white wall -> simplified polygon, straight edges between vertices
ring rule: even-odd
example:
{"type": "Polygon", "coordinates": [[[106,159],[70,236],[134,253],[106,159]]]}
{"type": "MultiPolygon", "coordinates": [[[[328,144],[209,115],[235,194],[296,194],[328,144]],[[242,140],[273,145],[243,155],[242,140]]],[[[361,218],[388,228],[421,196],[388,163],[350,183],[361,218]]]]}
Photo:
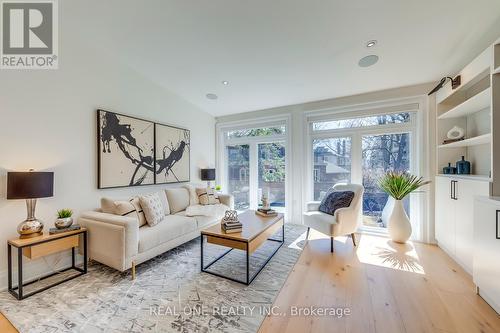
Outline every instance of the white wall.
{"type": "MultiPolygon", "coordinates": [[[[6,289],[6,239],[17,236],[16,227],[26,216],[25,202],[21,200],[6,200],[6,171],[25,171],[30,168],[55,172],[54,198],[38,199],[37,216],[46,222],[46,229],[53,226],[56,210],[67,207],[73,209],[76,213],[97,207],[101,196],[127,197],[135,193],[146,192],[157,190],[165,185],[107,190],[97,190],[96,108],[101,108],[191,129],[191,182],[199,181],[199,167],[214,166],[215,152],[214,118],[186,101],[148,80],[127,67],[103,56],[101,52],[72,41],[69,35],[63,31],[60,43],[60,62],[58,70],[20,71],[0,71],[0,289],[6,289]]],[[[49,269],[43,260],[27,264],[26,277],[33,276],[49,269]]],[[[49,261],[51,265],[59,258],[67,259],[69,255],[51,257],[49,261]]]]}
{"type": "MultiPolygon", "coordinates": [[[[313,102],[276,108],[219,117],[216,118],[217,124],[236,123],[251,119],[284,116],[289,115],[291,119],[291,134],[290,171],[287,175],[291,181],[287,205],[292,207],[287,222],[302,223],[302,214],[305,204],[310,199],[306,197],[307,180],[305,176],[307,169],[305,163],[308,152],[306,147],[307,135],[306,115],[316,111],[326,111],[358,106],[363,109],[363,105],[420,96],[425,101],[422,106],[422,110],[428,111],[428,102],[427,93],[434,87],[434,83],[420,85],[387,90],[353,96],[313,102]]],[[[422,141],[423,150],[422,154],[424,159],[422,169],[422,177],[432,177],[430,165],[433,161],[428,148],[429,129],[427,115],[423,115],[422,141]]],[[[425,224],[422,228],[422,240],[433,242],[433,218],[432,203],[433,193],[432,186],[429,186],[427,195],[428,207],[424,217],[425,224]]]]}

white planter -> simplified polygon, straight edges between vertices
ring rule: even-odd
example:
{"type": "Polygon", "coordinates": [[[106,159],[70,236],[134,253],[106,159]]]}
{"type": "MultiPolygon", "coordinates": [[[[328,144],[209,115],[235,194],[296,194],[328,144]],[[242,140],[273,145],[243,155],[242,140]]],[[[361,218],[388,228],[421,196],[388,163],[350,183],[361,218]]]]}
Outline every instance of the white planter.
{"type": "Polygon", "coordinates": [[[394,203],[395,201],[393,197],[389,196],[385,206],[384,207],[381,215],[381,219],[384,226],[385,227],[387,228],[389,221],[389,219],[393,211],[394,203]]]}
{"type": "Polygon", "coordinates": [[[412,232],[412,228],[408,217],[405,211],[402,200],[394,200],[394,204],[392,212],[389,217],[388,226],[388,231],[390,236],[393,241],[400,243],[406,243],[410,237],[412,232]]]}

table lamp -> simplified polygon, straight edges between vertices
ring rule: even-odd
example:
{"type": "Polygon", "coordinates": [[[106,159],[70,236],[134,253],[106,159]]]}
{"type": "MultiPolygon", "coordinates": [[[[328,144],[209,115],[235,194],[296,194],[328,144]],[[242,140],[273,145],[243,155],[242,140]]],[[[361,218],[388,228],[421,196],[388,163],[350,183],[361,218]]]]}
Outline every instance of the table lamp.
{"type": "Polygon", "coordinates": [[[201,169],[201,180],[206,181],[207,181],[207,186],[209,189],[210,185],[210,181],[214,181],[216,178],[216,174],[215,172],[216,170],[212,168],[213,169],[201,169]]]}
{"type": "Polygon", "coordinates": [[[53,197],[53,186],[54,172],[31,172],[8,172],[7,177],[7,199],[26,199],[27,213],[27,219],[19,224],[17,230],[20,235],[20,238],[27,238],[41,235],[44,226],[42,221],[35,217],[36,200],[39,198],[49,197],[53,197]]]}

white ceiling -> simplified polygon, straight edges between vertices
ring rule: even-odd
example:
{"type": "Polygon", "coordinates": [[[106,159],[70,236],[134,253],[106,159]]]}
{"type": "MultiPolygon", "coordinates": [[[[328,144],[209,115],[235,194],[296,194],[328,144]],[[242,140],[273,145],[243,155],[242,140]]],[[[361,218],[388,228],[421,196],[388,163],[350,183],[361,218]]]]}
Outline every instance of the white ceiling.
{"type": "Polygon", "coordinates": [[[74,25],[99,49],[104,49],[148,78],[181,96],[202,109],[216,116],[356,94],[439,80],[442,76],[455,73],[494,40],[500,36],[500,1],[496,0],[300,0],[174,0],[88,0],[83,1],[60,1],[61,18],[67,25],[74,25]],[[357,64],[361,57],[374,53],[381,58],[375,66],[361,69],[357,64]],[[373,38],[379,41],[375,48],[367,49],[365,43],[373,38]],[[218,100],[209,100],[205,96],[208,92],[219,95],[218,100]],[[222,80],[228,80],[230,85],[224,86],[222,80]]]}

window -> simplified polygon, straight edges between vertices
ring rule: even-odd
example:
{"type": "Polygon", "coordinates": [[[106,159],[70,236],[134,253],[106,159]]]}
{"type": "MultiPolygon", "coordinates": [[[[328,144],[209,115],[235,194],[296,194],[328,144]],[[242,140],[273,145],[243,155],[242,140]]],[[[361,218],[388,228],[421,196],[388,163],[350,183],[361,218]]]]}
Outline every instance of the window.
{"type": "MultiPolygon", "coordinates": [[[[312,172],[312,200],[321,200],[330,188],[339,183],[350,182],[362,184],[365,188],[363,200],[363,227],[387,228],[387,223],[384,210],[389,201],[388,196],[378,186],[378,181],[386,171],[405,171],[415,173],[413,157],[413,135],[415,131],[415,126],[412,113],[404,112],[388,114],[373,115],[348,119],[331,119],[311,122],[312,172]]],[[[411,199],[407,198],[405,202],[406,213],[410,214],[411,199]]]]}
{"type": "Polygon", "coordinates": [[[340,129],[357,128],[361,127],[378,126],[392,124],[399,124],[406,123],[410,122],[410,113],[398,113],[394,114],[389,114],[373,116],[353,118],[349,119],[331,120],[325,121],[313,122],[312,127],[313,131],[319,131],[340,129]]]}
{"type": "Polygon", "coordinates": [[[313,169],[315,173],[314,176],[314,200],[321,200],[330,188],[337,183],[346,182],[351,182],[351,137],[341,137],[339,138],[330,138],[313,140],[313,144],[314,164],[313,169]],[[318,182],[320,178],[322,182],[318,182]]]}
{"type": "Polygon", "coordinates": [[[272,207],[281,212],[285,212],[286,206],[286,175],[287,151],[286,120],[281,124],[266,124],[266,126],[253,126],[248,128],[228,129],[220,133],[225,151],[222,162],[222,187],[235,197],[235,206],[236,210],[257,209],[260,204],[263,195],[267,195],[272,207]]]}

